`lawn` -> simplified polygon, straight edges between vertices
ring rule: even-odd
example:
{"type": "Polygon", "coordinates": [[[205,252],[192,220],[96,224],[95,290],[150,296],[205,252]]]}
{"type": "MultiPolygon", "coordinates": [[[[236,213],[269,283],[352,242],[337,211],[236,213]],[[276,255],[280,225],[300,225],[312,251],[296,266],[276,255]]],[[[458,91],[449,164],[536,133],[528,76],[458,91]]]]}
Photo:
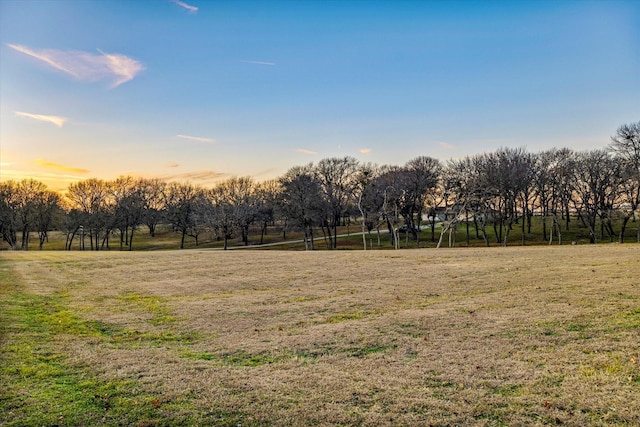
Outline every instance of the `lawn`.
{"type": "Polygon", "coordinates": [[[236,251],[68,252],[62,251],[0,252],[0,426],[50,425],[221,425],[225,426],[420,425],[640,425],[640,246],[636,245],[597,245],[432,249],[393,251],[236,251]]]}
{"type": "MultiPolygon", "coordinates": [[[[265,244],[277,244],[262,249],[296,251],[305,250],[302,233],[295,228],[283,232],[283,224],[270,226],[263,237],[257,224],[250,228],[248,242],[250,246],[265,244]]],[[[135,231],[132,250],[165,250],[178,249],[180,245],[180,234],[173,231],[169,224],[158,224],[155,236],[151,237],[146,226],[141,226],[135,231]]],[[[399,247],[403,249],[408,248],[435,248],[442,232],[442,223],[436,224],[432,233],[430,224],[422,223],[419,243],[413,240],[410,233],[399,232],[399,247]]],[[[568,230],[564,221],[560,238],[554,233],[551,244],[556,245],[589,244],[589,230],[576,218],[572,218],[568,230]]],[[[338,227],[338,249],[363,249],[362,225],[354,221],[350,225],[338,227]]],[[[479,232],[477,235],[473,223],[469,223],[469,241],[467,242],[467,223],[461,223],[456,227],[451,240],[453,247],[483,247],[487,245],[479,232]]],[[[185,249],[209,248],[223,249],[223,242],[211,231],[203,231],[198,238],[198,244],[192,236],[185,237],[185,249]]],[[[549,236],[545,240],[543,233],[542,218],[534,215],[530,232],[525,232],[523,245],[549,245],[549,236]]],[[[387,231],[386,226],[382,226],[380,235],[375,229],[365,237],[368,249],[392,249],[391,236],[387,231]]],[[[51,231],[42,249],[49,250],[65,250],[66,234],[61,231],[51,231]]],[[[521,222],[514,225],[509,234],[508,246],[523,246],[522,226],[521,222]]],[[[638,221],[628,223],[625,233],[625,243],[638,243],[638,221]]],[[[314,249],[325,250],[328,246],[321,229],[316,227],[314,231],[314,249]]],[[[115,232],[110,235],[109,244],[101,245],[101,250],[121,251],[119,235],[115,232]]],[[[503,246],[503,242],[498,240],[492,226],[486,226],[487,238],[491,246],[503,246]]],[[[597,232],[598,243],[618,242],[620,238],[597,232]]],[[[244,244],[236,232],[228,243],[231,248],[243,248],[244,244]]],[[[32,232],[29,246],[30,250],[38,250],[37,234],[32,232]]],[[[72,250],[80,250],[80,239],[77,235],[72,245],[72,250]]],[[[443,248],[449,245],[449,233],[445,233],[442,242],[443,248]]],[[[8,250],[9,246],[3,240],[0,244],[0,251],[8,250]]],[[[85,236],[85,250],[90,250],[89,238],[85,236]]],[[[614,220],[614,231],[619,232],[620,224],[614,220]]],[[[128,246],[124,243],[122,250],[128,251],[128,246]]],[[[19,241],[22,235],[18,233],[19,241]]]]}

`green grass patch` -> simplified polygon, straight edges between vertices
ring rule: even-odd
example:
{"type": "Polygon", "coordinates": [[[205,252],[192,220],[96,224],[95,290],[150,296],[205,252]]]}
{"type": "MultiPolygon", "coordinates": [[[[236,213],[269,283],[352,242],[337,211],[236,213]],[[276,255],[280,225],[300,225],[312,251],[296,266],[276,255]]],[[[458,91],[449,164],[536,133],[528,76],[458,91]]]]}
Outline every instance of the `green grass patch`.
{"type": "Polygon", "coordinates": [[[0,360],[0,408],[6,426],[46,425],[68,425],[129,424],[141,419],[161,421],[162,415],[151,403],[153,396],[141,392],[133,381],[123,380],[104,380],[96,377],[80,367],[70,365],[63,346],[58,342],[62,335],[96,336],[97,332],[70,311],[63,308],[60,297],[23,294],[13,292],[2,294],[0,325],[4,342],[0,360]]]}
{"type": "Polygon", "coordinates": [[[167,306],[167,302],[159,297],[155,296],[147,296],[132,292],[117,297],[118,300],[128,305],[127,309],[133,307],[138,310],[148,313],[152,316],[149,322],[153,325],[161,325],[175,323],[178,319],[170,314],[170,310],[167,306]]]}
{"type": "Polygon", "coordinates": [[[498,387],[492,388],[492,392],[499,395],[504,396],[520,396],[523,392],[522,386],[515,384],[505,384],[498,387]]]}
{"type": "MultiPolygon", "coordinates": [[[[115,343],[130,349],[141,345],[150,346],[171,343],[190,344],[197,338],[194,333],[178,333],[167,330],[158,330],[139,332],[108,323],[82,319],[68,305],[67,296],[63,294],[37,295],[4,288],[0,294],[0,335],[2,342],[0,357],[0,410],[4,426],[60,425],[236,425],[243,420],[243,413],[230,412],[225,409],[204,411],[194,407],[187,396],[170,400],[146,391],[134,379],[100,378],[85,367],[70,363],[65,344],[71,335],[74,339],[97,339],[103,344],[115,343]]],[[[135,301],[144,301],[140,305],[155,312],[165,312],[162,305],[145,298],[134,297],[135,301]]],[[[9,280],[15,280],[8,268],[0,263],[0,276],[9,280]]]]}
{"type": "Polygon", "coordinates": [[[216,355],[208,352],[197,352],[186,349],[182,349],[184,350],[179,351],[179,356],[183,358],[194,360],[205,360],[207,361],[216,360],[216,355]]]}
{"type": "Polygon", "coordinates": [[[567,325],[566,330],[572,332],[583,332],[587,330],[590,326],[586,324],[582,324],[574,323],[576,324],[571,324],[567,325]]]}
{"type": "Polygon", "coordinates": [[[363,318],[371,314],[370,312],[356,311],[358,312],[345,313],[341,313],[331,316],[327,318],[327,323],[338,323],[351,320],[358,320],[363,318]]]}
{"type": "Polygon", "coordinates": [[[376,344],[372,344],[366,346],[353,349],[347,351],[348,356],[361,358],[372,354],[385,352],[398,347],[395,345],[388,346],[376,344]]]}
{"type": "Polygon", "coordinates": [[[255,354],[251,354],[241,350],[231,353],[222,355],[220,359],[224,366],[247,367],[256,367],[264,365],[271,364],[281,361],[290,357],[286,355],[275,355],[267,352],[263,352],[255,354]]]}
{"type": "Polygon", "coordinates": [[[282,354],[275,354],[268,352],[263,352],[252,354],[242,350],[221,354],[216,354],[204,351],[193,351],[189,349],[181,349],[178,353],[180,357],[192,360],[198,360],[211,361],[216,365],[220,366],[243,367],[257,367],[274,363],[293,358],[293,354],[288,353],[282,354]]]}

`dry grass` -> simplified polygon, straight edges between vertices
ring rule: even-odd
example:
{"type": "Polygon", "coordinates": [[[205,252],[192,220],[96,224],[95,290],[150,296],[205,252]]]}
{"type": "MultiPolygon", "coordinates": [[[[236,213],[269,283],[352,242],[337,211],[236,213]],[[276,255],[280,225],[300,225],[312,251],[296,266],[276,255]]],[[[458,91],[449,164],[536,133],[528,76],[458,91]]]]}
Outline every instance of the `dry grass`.
{"type": "Polygon", "coordinates": [[[51,315],[63,326],[50,332],[54,353],[63,355],[66,367],[102,381],[127,381],[130,394],[143,393],[149,410],[139,425],[179,424],[181,419],[203,424],[250,425],[640,425],[640,246],[599,246],[290,253],[286,252],[219,252],[197,251],[137,253],[0,253],[0,262],[10,270],[11,283],[3,282],[3,299],[11,292],[56,298],[59,309],[51,315]]]}

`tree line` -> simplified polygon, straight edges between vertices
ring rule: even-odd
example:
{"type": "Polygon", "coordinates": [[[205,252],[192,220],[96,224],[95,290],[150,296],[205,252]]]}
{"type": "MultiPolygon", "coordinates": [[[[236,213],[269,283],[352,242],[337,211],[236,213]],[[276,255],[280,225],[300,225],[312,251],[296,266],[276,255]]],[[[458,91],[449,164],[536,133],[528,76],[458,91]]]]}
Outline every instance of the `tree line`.
{"type": "Polygon", "coordinates": [[[40,250],[53,229],[61,230],[66,237],[65,249],[71,249],[74,240],[83,248],[98,250],[115,247],[131,250],[135,235],[144,224],[153,237],[159,224],[169,224],[180,237],[180,249],[188,236],[197,242],[204,232],[212,233],[228,247],[228,240],[239,237],[247,246],[250,230],[259,230],[261,244],[269,226],[280,223],[285,231],[296,230],[302,234],[306,249],[313,250],[316,241],[324,241],[328,248],[336,248],[339,225],[354,221],[361,226],[364,250],[379,244],[381,230],[389,233],[392,246],[399,247],[401,229],[405,238],[419,241],[422,227],[427,227],[432,241],[436,241],[436,224],[443,224],[437,246],[449,235],[449,245],[458,227],[465,227],[467,242],[472,234],[486,243],[508,244],[510,233],[516,226],[521,227],[523,243],[531,228],[532,216],[541,216],[543,239],[560,241],[572,218],[577,218],[588,230],[591,243],[608,238],[622,242],[629,221],[635,221],[640,203],[640,122],[619,126],[607,148],[587,151],[556,149],[531,154],[522,148],[504,148],[443,163],[429,156],[420,156],[401,166],[361,163],[351,157],[329,158],[303,166],[295,166],[276,179],[259,183],[248,177],[233,177],[207,189],[193,184],[123,176],[111,181],[92,178],[70,184],[65,195],[50,190],[42,183],[32,179],[0,182],[0,230],[3,240],[13,249],[28,249],[32,235],[37,235],[40,250]]]}

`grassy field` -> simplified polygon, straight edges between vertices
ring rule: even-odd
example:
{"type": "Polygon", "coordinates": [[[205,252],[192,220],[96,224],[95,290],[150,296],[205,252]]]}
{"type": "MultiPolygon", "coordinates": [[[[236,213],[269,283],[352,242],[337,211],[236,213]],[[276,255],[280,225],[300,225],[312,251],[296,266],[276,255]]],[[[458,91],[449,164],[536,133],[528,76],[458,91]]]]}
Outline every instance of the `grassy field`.
{"type": "Polygon", "coordinates": [[[102,253],[50,251],[0,252],[0,426],[57,425],[220,425],[225,426],[444,425],[640,425],[640,245],[579,245],[557,247],[471,248],[392,251],[252,252],[171,251],[102,253]]]}

